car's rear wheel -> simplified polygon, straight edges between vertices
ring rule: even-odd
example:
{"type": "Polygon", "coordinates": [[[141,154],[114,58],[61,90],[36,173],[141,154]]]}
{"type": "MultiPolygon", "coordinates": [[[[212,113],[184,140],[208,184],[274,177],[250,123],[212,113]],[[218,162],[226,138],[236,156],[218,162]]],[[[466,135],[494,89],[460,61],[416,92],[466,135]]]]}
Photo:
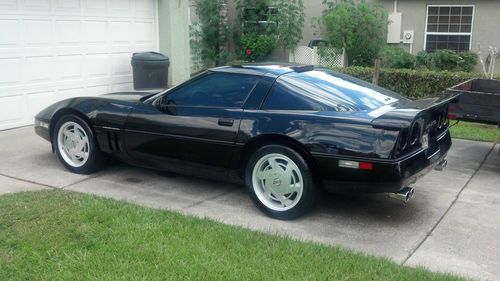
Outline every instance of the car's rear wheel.
{"type": "Polygon", "coordinates": [[[271,217],[279,219],[294,219],[304,214],[313,207],[317,196],[317,191],[311,173],[310,167],[301,155],[289,147],[278,145],[268,145],[257,150],[250,158],[246,168],[245,175],[246,186],[251,198],[258,208],[271,217]]]}
{"type": "Polygon", "coordinates": [[[96,171],[102,167],[105,158],[102,152],[98,149],[95,137],[88,124],[81,118],[75,115],[66,115],[59,119],[55,126],[53,138],[54,146],[59,159],[64,166],[71,172],[82,174],[89,174],[96,171]]]}

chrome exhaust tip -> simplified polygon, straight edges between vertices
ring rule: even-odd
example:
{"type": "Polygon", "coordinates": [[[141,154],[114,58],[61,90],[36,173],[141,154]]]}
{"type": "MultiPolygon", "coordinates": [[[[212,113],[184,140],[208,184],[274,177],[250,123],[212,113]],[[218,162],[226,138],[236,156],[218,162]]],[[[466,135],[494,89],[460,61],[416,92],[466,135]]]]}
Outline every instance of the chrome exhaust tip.
{"type": "Polygon", "coordinates": [[[414,195],[414,189],[410,187],[406,187],[397,192],[392,193],[388,193],[388,196],[391,198],[399,200],[405,202],[405,203],[412,199],[414,195]]]}
{"type": "Polygon", "coordinates": [[[447,164],[447,160],[445,159],[441,160],[434,168],[434,170],[438,171],[442,171],[446,168],[447,164]]]}

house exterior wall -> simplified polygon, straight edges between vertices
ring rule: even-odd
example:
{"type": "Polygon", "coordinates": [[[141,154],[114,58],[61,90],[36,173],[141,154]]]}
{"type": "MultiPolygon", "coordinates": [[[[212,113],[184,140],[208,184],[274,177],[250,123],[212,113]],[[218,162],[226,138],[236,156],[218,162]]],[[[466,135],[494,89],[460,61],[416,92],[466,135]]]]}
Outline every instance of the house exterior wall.
{"type": "MultiPolygon", "coordinates": [[[[485,58],[489,46],[500,48],[500,1],[496,0],[399,0],[397,3],[398,12],[402,13],[402,22],[401,33],[406,30],[414,30],[414,42],[410,49],[410,44],[401,44],[406,50],[410,51],[414,54],[424,50],[427,5],[474,5],[474,13],[471,46],[471,50],[477,52],[479,43],[481,46],[482,57],[485,58]]],[[[305,25],[303,31],[303,38],[299,45],[307,45],[311,39],[315,39],[324,38],[324,32],[316,27],[313,26],[312,21],[315,17],[319,17],[326,7],[323,3],[323,0],[309,0],[304,1],[305,11],[305,25]]],[[[366,2],[378,3],[382,4],[389,14],[394,11],[395,4],[395,0],[367,0],[366,2]]],[[[496,66],[497,72],[500,67],[500,60],[497,60],[496,66]]],[[[477,70],[481,70],[479,64],[477,70]]]]}
{"type": "Polygon", "coordinates": [[[180,0],[176,1],[172,0],[158,0],[158,13],[159,35],[159,46],[160,52],[168,56],[170,60],[169,75],[169,84],[176,85],[186,80],[190,77],[190,57],[189,36],[190,14],[188,0],[180,0]]]}
{"type": "Polygon", "coordinates": [[[299,45],[307,45],[311,39],[320,39],[324,38],[322,30],[314,24],[316,18],[320,17],[323,11],[327,6],[323,4],[323,0],[305,0],[304,3],[305,20],[304,21],[303,37],[299,45]]]}
{"type": "MultiPolygon", "coordinates": [[[[496,0],[429,0],[425,1],[421,0],[397,0],[398,11],[402,13],[402,32],[405,30],[414,30],[414,42],[412,52],[415,54],[424,49],[426,14],[426,9],[427,5],[444,5],[448,4],[455,5],[459,5],[463,4],[475,6],[474,13],[471,50],[476,50],[479,42],[485,53],[487,46],[495,46],[500,48],[500,1],[496,0]]],[[[303,45],[308,43],[312,39],[324,37],[323,32],[312,26],[311,21],[314,18],[320,16],[325,6],[322,0],[310,0],[304,1],[306,17],[303,33],[303,38],[300,44],[303,45]]],[[[369,0],[368,2],[373,2],[382,4],[389,13],[394,12],[394,0],[369,0]]]]}
{"type": "MultiPolygon", "coordinates": [[[[426,14],[426,9],[427,5],[459,5],[463,4],[470,5],[474,5],[474,11],[471,50],[477,51],[477,46],[479,42],[482,46],[483,54],[485,54],[488,46],[495,46],[500,48],[500,1],[494,0],[477,0],[473,1],[469,0],[430,0],[426,1],[418,0],[400,0],[398,3],[398,11],[402,13],[402,31],[407,30],[414,30],[414,43],[412,53],[416,54],[420,51],[424,50],[426,14]]],[[[394,10],[394,1],[390,0],[379,0],[390,13],[394,10]]]]}

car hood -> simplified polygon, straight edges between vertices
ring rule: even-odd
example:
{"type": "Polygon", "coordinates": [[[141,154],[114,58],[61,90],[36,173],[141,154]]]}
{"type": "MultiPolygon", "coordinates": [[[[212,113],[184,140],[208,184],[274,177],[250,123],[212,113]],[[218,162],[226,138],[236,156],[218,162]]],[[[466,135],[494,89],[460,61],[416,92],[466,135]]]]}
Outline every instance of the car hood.
{"type": "Polygon", "coordinates": [[[143,98],[157,94],[159,92],[114,92],[116,93],[111,93],[103,95],[101,96],[108,99],[109,99],[132,102],[141,100],[143,98]]]}

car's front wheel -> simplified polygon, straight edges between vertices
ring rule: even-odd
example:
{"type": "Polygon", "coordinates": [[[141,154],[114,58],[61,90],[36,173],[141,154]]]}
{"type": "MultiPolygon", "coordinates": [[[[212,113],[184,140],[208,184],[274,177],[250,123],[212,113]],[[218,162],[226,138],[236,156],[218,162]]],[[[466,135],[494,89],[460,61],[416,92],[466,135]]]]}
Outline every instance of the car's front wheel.
{"type": "Polygon", "coordinates": [[[258,208],[271,217],[279,219],[293,219],[302,215],[311,209],[314,205],[317,195],[317,191],[311,174],[311,170],[309,166],[302,156],[294,150],[288,147],[279,145],[268,145],[257,150],[250,158],[245,171],[245,179],[248,192],[251,198],[258,208]]]}
{"type": "Polygon", "coordinates": [[[59,159],[64,166],[71,172],[82,174],[88,174],[96,171],[103,165],[104,159],[103,153],[98,149],[95,137],[89,125],[82,119],[75,115],[66,115],[59,119],[55,126],[53,138],[54,146],[59,159]]]}

